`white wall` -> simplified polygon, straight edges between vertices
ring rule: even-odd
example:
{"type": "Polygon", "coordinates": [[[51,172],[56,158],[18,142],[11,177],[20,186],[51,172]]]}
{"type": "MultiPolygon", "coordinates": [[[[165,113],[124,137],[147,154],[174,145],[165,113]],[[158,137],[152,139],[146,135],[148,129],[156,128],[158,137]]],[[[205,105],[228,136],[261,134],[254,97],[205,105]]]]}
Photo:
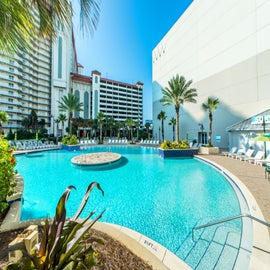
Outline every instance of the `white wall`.
{"type": "MultiPolygon", "coordinates": [[[[203,123],[208,132],[208,115],[202,110],[201,106],[210,95],[219,98],[220,102],[218,109],[214,114],[214,137],[221,134],[221,142],[214,144],[221,147],[227,147],[229,142],[225,128],[241,120],[268,109],[270,104],[270,93],[269,89],[270,79],[270,1],[264,0],[228,0],[224,1],[208,0],[195,0],[161,41],[152,52],[153,68],[153,107],[154,135],[157,131],[161,121],[156,120],[157,116],[161,109],[166,111],[169,120],[174,114],[173,108],[162,107],[159,101],[162,96],[160,89],[166,86],[168,81],[177,73],[184,76],[188,80],[192,79],[198,93],[197,104],[185,104],[180,117],[180,135],[183,140],[188,132],[190,139],[197,136],[199,130],[198,123],[203,123]]],[[[171,128],[167,127],[166,136],[171,139],[171,128]]]]}

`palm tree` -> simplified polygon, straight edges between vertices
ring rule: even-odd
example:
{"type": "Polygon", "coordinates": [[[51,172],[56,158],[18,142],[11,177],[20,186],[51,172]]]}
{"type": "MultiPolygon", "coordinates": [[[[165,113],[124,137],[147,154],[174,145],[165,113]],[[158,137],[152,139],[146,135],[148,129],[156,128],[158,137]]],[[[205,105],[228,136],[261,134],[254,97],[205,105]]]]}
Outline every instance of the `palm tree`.
{"type": "Polygon", "coordinates": [[[212,146],[212,129],[213,115],[213,111],[217,109],[217,104],[218,106],[219,102],[218,98],[216,98],[208,97],[207,103],[203,103],[202,106],[205,111],[208,111],[209,115],[209,132],[208,145],[211,146],[212,146]]]}
{"type": "Polygon", "coordinates": [[[128,128],[128,134],[130,134],[130,138],[132,141],[133,135],[133,126],[135,125],[135,121],[131,118],[127,118],[125,122],[125,123],[128,128]]]}
{"type": "Polygon", "coordinates": [[[158,120],[161,120],[161,124],[162,136],[162,141],[164,141],[164,121],[165,121],[167,117],[165,112],[161,110],[157,117],[158,120]]]}
{"type": "Polygon", "coordinates": [[[1,111],[0,112],[0,137],[2,134],[2,123],[4,123],[8,122],[9,118],[7,114],[5,113],[7,112],[1,111]]]}
{"type": "Polygon", "coordinates": [[[113,131],[113,130],[116,124],[116,122],[114,118],[112,117],[108,117],[107,119],[107,123],[109,131],[109,136],[111,139],[113,131]]]}
{"type": "Polygon", "coordinates": [[[139,138],[139,133],[140,125],[140,121],[136,121],[135,124],[135,125],[137,132],[137,141],[139,138]]]}
{"type": "Polygon", "coordinates": [[[173,117],[172,117],[169,122],[169,125],[172,125],[173,131],[173,141],[175,141],[175,131],[176,119],[173,117]]]}
{"type": "MultiPolygon", "coordinates": [[[[60,21],[64,27],[70,27],[71,23],[72,9],[71,3],[76,1],[64,0],[26,0],[28,1],[14,0],[11,1],[3,0],[0,3],[0,31],[1,35],[0,42],[0,51],[9,53],[12,52],[21,51],[21,48],[30,48],[31,44],[31,39],[34,37],[39,37],[43,38],[50,37],[55,38],[57,31],[57,25],[55,22],[60,21]],[[32,12],[34,7],[36,12],[32,12]]],[[[82,33],[92,33],[96,28],[100,12],[98,0],[78,0],[79,4],[80,26],[82,33]]]]}
{"type": "Polygon", "coordinates": [[[36,132],[37,128],[38,121],[38,117],[36,112],[35,110],[31,110],[30,115],[29,113],[29,118],[31,129],[32,127],[32,132],[36,132]]]}
{"type": "Polygon", "coordinates": [[[97,116],[97,119],[100,131],[100,144],[102,141],[102,134],[103,124],[105,117],[105,116],[103,112],[99,112],[97,116]]]}
{"type": "Polygon", "coordinates": [[[188,83],[184,77],[185,76],[181,76],[177,75],[171,79],[168,83],[170,87],[165,87],[162,91],[163,96],[161,100],[160,101],[164,106],[173,105],[174,105],[176,116],[176,141],[179,142],[179,115],[180,107],[186,102],[192,103],[196,103],[197,91],[195,88],[190,88],[191,83],[192,85],[192,80],[189,80],[188,83]]]}
{"type": "Polygon", "coordinates": [[[58,137],[59,123],[61,122],[59,118],[57,118],[57,120],[56,118],[54,122],[56,123],[56,144],[58,144],[58,137]]]}
{"type": "Polygon", "coordinates": [[[66,115],[64,114],[59,114],[58,119],[61,123],[62,125],[62,133],[61,135],[63,138],[64,134],[64,126],[65,122],[67,119],[66,115]]]}
{"type": "Polygon", "coordinates": [[[68,113],[68,121],[69,131],[69,135],[71,135],[72,131],[71,120],[73,116],[73,112],[76,111],[82,111],[83,103],[80,103],[78,98],[73,95],[72,93],[68,93],[68,95],[61,98],[61,101],[58,101],[59,104],[58,107],[60,111],[64,112],[64,111],[68,113]]]}

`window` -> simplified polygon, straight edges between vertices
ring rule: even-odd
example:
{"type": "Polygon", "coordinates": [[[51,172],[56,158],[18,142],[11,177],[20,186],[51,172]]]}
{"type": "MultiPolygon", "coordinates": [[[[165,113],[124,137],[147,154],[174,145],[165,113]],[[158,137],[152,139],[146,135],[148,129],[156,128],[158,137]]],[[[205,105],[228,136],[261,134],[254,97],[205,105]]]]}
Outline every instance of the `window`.
{"type": "Polygon", "coordinates": [[[9,95],[13,95],[14,93],[14,92],[10,90],[8,91],[9,95]]]}
{"type": "Polygon", "coordinates": [[[95,83],[98,83],[98,76],[95,76],[95,83]]]}
{"type": "Polygon", "coordinates": [[[62,78],[62,37],[58,37],[58,78],[62,78]]]}
{"type": "Polygon", "coordinates": [[[12,65],[14,65],[14,60],[9,60],[9,63],[12,65]]]}
{"type": "Polygon", "coordinates": [[[8,106],[8,110],[13,110],[13,106],[8,106]]]}
{"type": "MultiPolygon", "coordinates": [[[[77,89],[74,93],[75,97],[79,99],[80,101],[80,93],[77,89]]],[[[80,116],[79,113],[79,111],[75,111],[74,115],[76,118],[80,116]]]]}
{"type": "Polygon", "coordinates": [[[9,83],[9,87],[12,87],[13,89],[14,85],[13,83],[9,83]]]}
{"type": "Polygon", "coordinates": [[[90,93],[86,92],[84,94],[84,118],[87,119],[89,118],[89,94],[90,93]]]}
{"type": "Polygon", "coordinates": [[[8,98],[8,102],[13,103],[13,99],[12,98],[8,98]]]}
{"type": "Polygon", "coordinates": [[[14,76],[10,75],[9,74],[9,79],[12,80],[14,80],[14,76]]]}
{"type": "Polygon", "coordinates": [[[14,68],[10,67],[9,66],[9,71],[12,72],[14,72],[14,68]]]}

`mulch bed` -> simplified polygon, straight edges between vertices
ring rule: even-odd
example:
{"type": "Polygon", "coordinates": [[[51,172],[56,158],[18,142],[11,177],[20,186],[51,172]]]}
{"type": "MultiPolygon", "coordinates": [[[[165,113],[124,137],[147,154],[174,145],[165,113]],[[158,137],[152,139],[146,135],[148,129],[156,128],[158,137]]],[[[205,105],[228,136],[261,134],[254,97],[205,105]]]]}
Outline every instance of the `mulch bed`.
{"type": "MultiPolygon", "coordinates": [[[[94,244],[94,249],[98,254],[98,258],[101,265],[95,266],[91,269],[96,270],[149,270],[154,269],[150,266],[140,258],[134,254],[126,247],[106,234],[97,230],[91,229],[89,232],[89,240],[96,238],[102,240],[103,244],[94,244]]],[[[0,249],[2,250],[6,249],[11,241],[16,238],[17,234],[22,233],[23,229],[5,232],[0,233],[0,249]]],[[[0,260],[0,269],[2,269],[6,266],[8,262],[8,258],[6,257],[0,260]]]]}

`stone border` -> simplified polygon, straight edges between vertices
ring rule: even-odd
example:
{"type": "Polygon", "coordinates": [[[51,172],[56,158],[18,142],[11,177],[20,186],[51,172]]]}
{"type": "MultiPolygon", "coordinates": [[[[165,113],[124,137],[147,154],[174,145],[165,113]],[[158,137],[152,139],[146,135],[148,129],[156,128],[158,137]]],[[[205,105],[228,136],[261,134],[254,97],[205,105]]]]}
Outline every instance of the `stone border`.
{"type": "Polygon", "coordinates": [[[97,152],[95,153],[83,154],[76,156],[71,159],[71,163],[75,165],[82,166],[96,166],[110,164],[115,162],[121,159],[122,156],[120,154],[112,152],[97,152]]]}

